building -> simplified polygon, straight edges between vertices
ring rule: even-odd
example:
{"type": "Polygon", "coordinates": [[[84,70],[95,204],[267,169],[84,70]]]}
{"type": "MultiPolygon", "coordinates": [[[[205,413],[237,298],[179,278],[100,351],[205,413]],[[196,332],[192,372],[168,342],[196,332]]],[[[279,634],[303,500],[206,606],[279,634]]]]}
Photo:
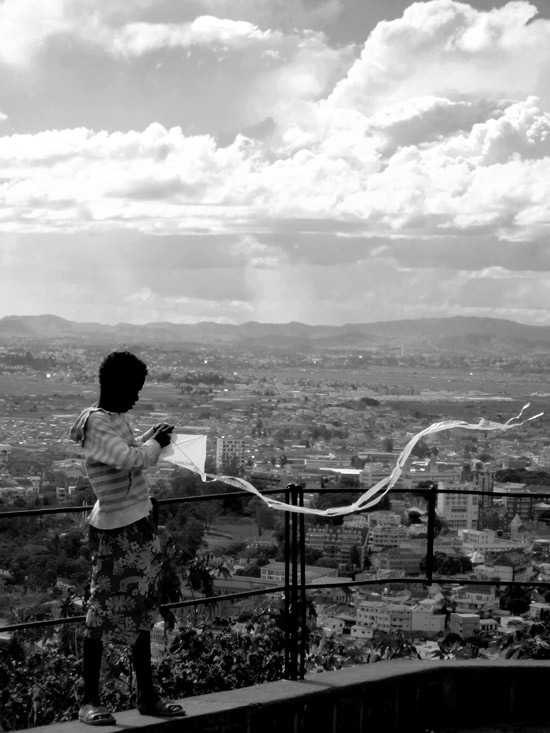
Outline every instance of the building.
{"type": "Polygon", "coordinates": [[[350,603],[352,592],[350,588],[342,585],[340,583],[352,581],[351,577],[320,576],[310,581],[308,581],[306,576],[306,582],[310,582],[314,586],[316,585],[325,586],[318,589],[309,591],[319,601],[333,603],[350,603]]]}
{"type": "Polygon", "coordinates": [[[536,620],[547,620],[550,616],[550,604],[543,602],[531,602],[529,610],[529,618],[536,620]]]}
{"type": "Polygon", "coordinates": [[[503,581],[516,581],[525,582],[532,579],[533,571],[532,565],[529,556],[517,550],[506,552],[490,552],[486,553],[486,564],[476,568],[476,574],[480,577],[484,577],[484,573],[488,573],[490,578],[497,578],[503,581]]]}
{"type": "MultiPolygon", "coordinates": [[[[472,471],[472,478],[473,486],[476,490],[492,494],[494,491],[494,471],[489,468],[480,462],[477,462],[472,471]]],[[[479,506],[484,509],[493,505],[493,497],[489,495],[479,497],[479,506]]]]}
{"type": "Polygon", "coordinates": [[[371,562],[374,568],[381,572],[386,571],[401,571],[408,575],[418,575],[421,571],[421,564],[426,555],[426,549],[413,542],[407,542],[398,547],[391,548],[371,556],[371,562]]]}
{"type": "Polygon", "coordinates": [[[246,454],[246,443],[244,439],[223,436],[216,439],[216,470],[221,472],[226,464],[236,461],[240,464],[244,463],[246,454]]]}
{"type": "Polygon", "coordinates": [[[411,607],[403,604],[388,604],[382,601],[364,601],[359,604],[357,611],[357,624],[362,627],[372,630],[378,630],[388,633],[411,632],[411,625],[412,611],[411,607]]]}
{"type": "Polygon", "coordinates": [[[411,628],[412,632],[420,632],[426,635],[436,635],[441,633],[445,630],[446,614],[435,614],[431,609],[420,603],[412,608],[411,617],[411,628]]]}
{"type": "Polygon", "coordinates": [[[430,459],[422,461],[412,461],[407,470],[403,472],[402,480],[407,488],[412,487],[421,482],[429,482],[440,485],[441,489],[445,487],[441,484],[448,484],[452,488],[460,482],[462,474],[462,464],[438,461],[436,457],[431,457],[430,459]]]}
{"type": "Polygon", "coordinates": [[[501,482],[495,482],[494,486],[495,498],[497,495],[503,500],[506,511],[506,518],[508,525],[517,514],[523,523],[535,520],[537,513],[536,505],[541,501],[535,494],[543,494],[549,492],[549,487],[540,485],[527,485],[523,483],[501,482]],[[510,496],[511,493],[518,494],[518,496],[510,496]]]}
{"type": "Polygon", "coordinates": [[[458,492],[452,494],[438,493],[437,498],[437,511],[445,520],[451,530],[458,531],[462,529],[477,529],[479,517],[479,496],[463,493],[461,489],[466,490],[470,486],[456,483],[447,487],[442,481],[438,488],[443,489],[447,488],[456,490],[458,492]]]}
{"type": "Polygon", "coordinates": [[[486,585],[465,585],[457,589],[453,595],[453,599],[456,603],[456,611],[459,613],[476,613],[481,617],[485,615],[489,615],[493,610],[497,609],[499,605],[494,586],[486,585]]]}
{"type": "Polygon", "coordinates": [[[368,530],[367,541],[367,547],[369,551],[377,552],[390,547],[399,547],[407,536],[407,528],[401,525],[385,524],[379,524],[368,530]]]}
{"type": "MultiPolygon", "coordinates": [[[[285,578],[285,562],[271,561],[266,565],[261,567],[260,571],[262,580],[270,581],[274,585],[279,585],[284,584],[285,578]]],[[[334,577],[338,574],[336,568],[331,568],[318,566],[306,565],[305,570],[306,583],[309,583],[321,577],[334,577]]]]}
{"type": "Polygon", "coordinates": [[[488,633],[492,633],[498,631],[499,624],[496,618],[488,617],[490,618],[480,618],[480,631],[488,633]]]}
{"type": "Polygon", "coordinates": [[[7,465],[11,451],[11,446],[7,444],[0,444],[0,470],[5,469],[7,465]]]}
{"type": "Polygon", "coordinates": [[[493,551],[500,551],[502,552],[510,550],[519,549],[523,544],[517,540],[511,539],[505,539],[498,536],[494,530],[488,529],[479,530],[471,529],[459,530],[459,534],[464,551],[470,553],[478,551],[483,553],[493,551]]]}
{"type": "Polygon", "coordinates": [[[322,526],[311,527],[306,532],[305,542],[307,546],[320,551],[326,556],[337,560],[343,563],[349,562],[352,548],[356,547],[360,549],[364,543],[363,535],[365,531],[360,527],[345,525],[338,525],[326,524],[322,526]]]}
{"type": "Polygon", "coordinates": [[[363,639],[372,640],[374,633],[374,629],[364,626],[356,624],[351,628],[350,635],[351,637],[357,639],[363,639]]]}
{"type": "Polygon", "coordinates": [[[449,630],[458,635],[464,639],[471,637],[480,629],[480,615],[469,613],[450,613],[449,630]]]}

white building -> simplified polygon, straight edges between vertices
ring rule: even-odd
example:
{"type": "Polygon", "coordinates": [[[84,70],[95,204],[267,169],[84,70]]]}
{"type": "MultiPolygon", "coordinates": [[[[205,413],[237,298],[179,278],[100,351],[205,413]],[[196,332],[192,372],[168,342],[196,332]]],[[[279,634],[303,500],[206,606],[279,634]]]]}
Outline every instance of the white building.
{"type": "Polygon", "coordinates": [[[530,565],[513,565],[496,564],[492,565],[480,565],[475,567],[474,571],[478,580],[499,580],[503,582],[513,581],[522,582],[526,582],[532,579],[532,571],[530,565]]]}
{"type": "Polygon", "coordinates": [[[497,631],[499,626],[498,621],[494,618],[481,618],[480,621],[480,631],[485,632],[493,632],[497,631]]]}
{"type": "Polygon", "coordinates": [[[428,635],[435,635],[445,630],[445,614],[436,614],[432,611],[421,604],[416,605],[418,606],[413,607],[411,615],[411,630],[421,632],[428,635]]]}
{"type": "Polygon", "coordinates": [[[360,625],[356,624],[351,628],[350,635],[352,638],[361,639],[367,639],[369,640],[373,638],[374,632],[373,628],[360,625]]]}
{"type": "Polygon", "coordinates": [[[456,611],[460,613],[477,613],[478,615],[487,614],[499,607],[499,605],[494,586],[487,586],[467,585],[458,588],[453,594],[453,599],[456,603],[456,611]]]}
{"type": "Polygon", "coordinates": [[[364,601],[359,604],[357,611],[357,624],[372,630],[376,629],[388,633],[395,633],[399,631],[406,632],[411,632],[411,619],[412,611],[411,607],[401,604],[388,604],[381,601],[364,601]]]}
{"type": "Polygon", "coordinates": [[[530,618],[537,620],[548,619],[550,616],[550,604],[543,602],[530,602],[529,614],[530,618]]]}
{"type": "Polygon", "coordinates": [[[407,536],[407,527],[400,525],[384,524],[380,524],[374,526],[368,530],[367,541],[367,546],[370,551],[378,552],[388,547],[399,547],[407,536]]]}
{"type": "Polygon", "coordinates": [[[450,494],[438,493],[437,498],[437,511],[445,520],[451,530],[457,531],[463,529],[477,529],[479,516],[479,496],[462,493],[461,489],[467,490],[468,486],[457,483],[447,486],[441,481],[438,488],[443,489],[449,488],[457,490],[457,493],[450,494]]]}
{"type": "Polygon", "coordinates": [[[366,516],[369,529],[382,525],[383,526],[399,526],[401,523],[401,518],[399,514],[391,511],[381,510],[369,512],[366,516]]]}
{"type": "Polygon", "coordinates": [[[450,616],[449,629],[452,633],[456,633],[464,639],[468,638],[474,635],[474,633],[480,629],[480,616],[476,614],[466,613],[451,613],[450,616]]]}
{"type": "Polygon", "coordinates": [[[243,439],[223,436],[217,438],[216,445],[216,470],[219,471],[223,470],[223,466],[229,462],[235,460],[235,459],[241,463],[244,463],[246,452],[246,443],[243,439]]]}
{"type": "Polygon", "coordinates": [[[483,552],[492,551],[505,551],[522,548],[524,543],[516,540],[505,539],[498,537],[495,531],[490,529],[476,530],[478,529],[464,529],[459,531],[459,535],[462,542],[462,546],[465,552],[469,553],[477,551],[483,552]]]}
{"type": "MultiPolygon", "coordinates": [[[[260,577],[264,580],[270,581],[275,585],[279,585],[284,583],[285,573],[285,563],[278,561],[271,561],[266,565],[260,568],[260,577]]],[[[334,577],[338,574],[336,568],[306,565],[305,572],[306,582],[309,583],[318,578],[323,577],[334,577]]]]}

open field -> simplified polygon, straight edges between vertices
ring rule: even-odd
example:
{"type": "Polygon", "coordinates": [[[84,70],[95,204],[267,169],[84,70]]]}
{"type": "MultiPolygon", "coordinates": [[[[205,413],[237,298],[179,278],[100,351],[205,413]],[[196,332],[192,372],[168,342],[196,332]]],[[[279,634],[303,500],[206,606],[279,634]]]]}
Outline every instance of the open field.
{"type": "Polygon", "coordinates": [[[242,517],[219,517],[213,524],[210,532],[205,533],[205,538],[208,543],[208,547],[212,549],[226,545],[232,542],[254,542],[260,540],[268,540],[272,538],[273,534],[272,530],[263,529],[259,536],[257,522],[253,519],[242,517]]]}

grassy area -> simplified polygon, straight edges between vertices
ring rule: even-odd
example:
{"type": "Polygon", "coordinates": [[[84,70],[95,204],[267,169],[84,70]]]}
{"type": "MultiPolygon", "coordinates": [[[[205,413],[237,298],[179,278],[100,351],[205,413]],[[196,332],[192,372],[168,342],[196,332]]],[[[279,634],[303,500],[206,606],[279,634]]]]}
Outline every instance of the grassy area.
{"type": "Polygon", "coordinates": [[[205,534],[205,538],[208,543],[209,548],[214,549],[218,547],[225,546],[231,542],[254,542],[258,540],[270,540],[273,536],[273,531],[263,529],[261,535],[259,535],[256,520],[244,517],[231,516],[229,517],[218,517],[213,523],[209,532],[205,534]]]}

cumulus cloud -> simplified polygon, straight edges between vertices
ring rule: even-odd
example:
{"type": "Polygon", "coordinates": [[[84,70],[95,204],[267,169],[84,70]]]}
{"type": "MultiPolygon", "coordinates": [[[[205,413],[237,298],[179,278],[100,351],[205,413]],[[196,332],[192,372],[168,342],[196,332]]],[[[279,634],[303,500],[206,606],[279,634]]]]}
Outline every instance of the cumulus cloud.
{"type": "Polygon", "coordinates": [[[549,228],[548,206],[550,199],[550,114],[544,112],[535,98],[529,98],[496,112],[497,116],[471,126],[468,130],[414,145],[403,145],[389,151],[380,127],[359,145],[357,138],[340,134],[340,129],[329,130],[324,139],[284,156],[274,156],[268,145],[239,135],[230,145],[221,148],[210,135],[186,137],[180,129],[154,124],[140,132],[98,133],[82,128],[0,138],[0,163],[3,173],[0,229],[17,229],[131,226],[166,234],[194,231],[198,226],[211,231],[239,231],[261,219],[323,217],[328,213],[336,220],[362,221],[369,235],[434,234],[447,230],[475,231],[489,226],[500,238],[528,238],[549,228]]]}
{"type": "Polygon", "coordinates": [[[113,33],[108,42],[111,51],[125,55],[139,55],[160,49],[197,46],[220,47],[225,49],[242,48],[255,44],[265,44],[278,35],[269,30],[261,30],[256,26],[246,21],[238,21],[218,18],[213,16],[201,16],[187,24],[163,23],[129,23],[113,33]]]}
{"type": "Polygon", "coordinates": [[[360,56],[331,94],[330,101],[334,105],[370,113],[391,101],[427,94],[453,98],[457,95],[483,95],[491,98],[521,96],[532,93],[549,97],[548,72],[550,60],[550,20],[535,19],[537,11],[535,5],[521,0],[511,2],[487,12],[479,11],[467,4],[453,0],[432,0],[413,3],[399,19],[379,23],[367,39],[360,56]]]}
{"type": "MultiPolygon", "coordinates": [[[[102,131],[83,126],[0,137],[0,233],[89,233],[95,236],[131,231],[137,236],[175,242],[190,255],[185,270],[197,273],[183,289],[178,266],[164,280],[149,259],[142,278],[122,279],[125,307],[156,314],[215,309],[206,303],[226,302],[232,319],[246,312],[269,321],[295,318],[331,322],[412,315],[428,315],[440,308],[461,314],[471,307],[507,309],[501,293],[510,292],[512,310],[524,306],[534,319],[547,294],[547,260],[539,250],[550,230],[550,21],[535,18],[534,5],[520,0],[486,12],[453,0],[413,3],[398,20],[380,22],[368,37],[358,59],[351,48],[333,48],[320,31],[292,31],[267,23],[267,3],[259,2],[257,15],[222,18],[224,2],[200,0],[200,16],[154,16],[146,0],[132,16],[116,2],[111,13],[94,17],[87,3],[64,3],[47,0],[43,11],[51,19],[46,28],[28,21],[27,54],[57,34],[77,34],[75,18],[85,17],[96,24],[92,44],[124,66],[142,63],[150,54],[165,64],[167,55],[192,51],[210,89],[224,90],[229,68],[234,85],[218,103],[214,92],[212,116],[235,116],[236,129],[253,126],[224,143],[206,131],[191,135],[183,126],[155,122],[130,131],[102,131]],[[221,267],[216,274],[205,263],[209,257],[221,267]],[[215,290],[216,281],[224,281],[223,299],[215,290]]],[[[12,27],[21,11],[9,0],[0,9],[12,13],[12,27]]],[[[338,12],[338,3],[317,3],[318,12],[338,12]]],[[[163,254],[161,270],[172,260],[163,254]]],[[[23,62],[12,52],[10,63],[23,62]]]]}

